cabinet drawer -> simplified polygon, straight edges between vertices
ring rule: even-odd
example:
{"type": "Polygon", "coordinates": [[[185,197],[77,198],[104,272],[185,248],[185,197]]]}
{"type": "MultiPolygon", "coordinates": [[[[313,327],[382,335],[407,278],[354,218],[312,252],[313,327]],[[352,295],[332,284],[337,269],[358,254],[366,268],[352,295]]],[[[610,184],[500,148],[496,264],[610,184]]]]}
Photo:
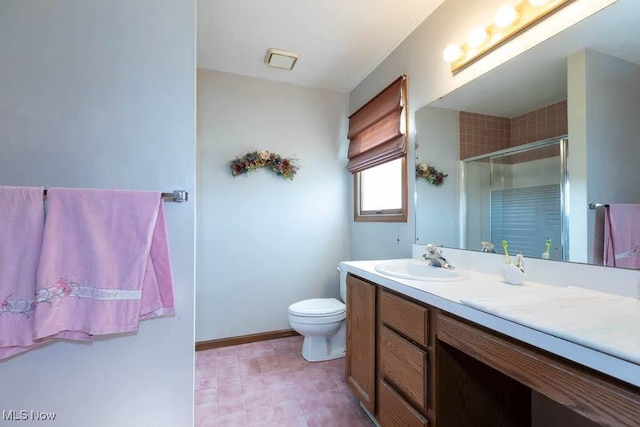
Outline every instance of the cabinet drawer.
{"type": "Polygon", "coordinates": [[[416,411],[394,390],[384,381],[380,381],[379,386],[380,400],[379,415],[379,419],[381,427],[392,427],[399,426],[416,427],[427,426],[428,422],[423,416],[416,411]]]}
{"type": "Polygon", "coordinates": [[[380,370],[381,379],[392,385],[403,396],[421,412],[426,413],[427,405],[427,353],[418,347],[386,327],[381,325],[379,350],[380,370]]]}
{"type": "Polygon", "coordinates": [[[428,309],[422,306],[385,291],[380,291],[379,309],[380,321],[384,324],[409,338],[422,346],[426,347],[428,343],[428,309]]]}

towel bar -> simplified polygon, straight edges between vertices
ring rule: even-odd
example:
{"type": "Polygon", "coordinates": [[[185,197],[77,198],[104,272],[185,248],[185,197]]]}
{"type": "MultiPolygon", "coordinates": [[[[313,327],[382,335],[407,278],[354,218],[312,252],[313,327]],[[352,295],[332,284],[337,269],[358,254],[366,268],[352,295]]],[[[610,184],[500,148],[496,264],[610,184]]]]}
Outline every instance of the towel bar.
{"type": "MultiPolygon", "coordinates": [[[[166,202],[173,202],[180,203],[188,201],[188,192],[185,190],[175,190],[169,193],[164,191],[161,195],[162,199],[166,202]]],[[[46,201],[47,191],[45,188],[44,193],[44,198],[46,201]]]]}
{"type": "Polygon", "coordinates": [[[592,202],[590,202],[589,205],[589,209],[594,209],[606,207],[608,206],[608,204],[604,204],[592,202]]]}
{"type": "Polygon", "coordinates": [[[162,193],[161,197],[162,197],[165,202],[174,202],[178,203],[187,202],[188,200],[188,192],[185,190],[175,190],[171,193],[162,193]]]}

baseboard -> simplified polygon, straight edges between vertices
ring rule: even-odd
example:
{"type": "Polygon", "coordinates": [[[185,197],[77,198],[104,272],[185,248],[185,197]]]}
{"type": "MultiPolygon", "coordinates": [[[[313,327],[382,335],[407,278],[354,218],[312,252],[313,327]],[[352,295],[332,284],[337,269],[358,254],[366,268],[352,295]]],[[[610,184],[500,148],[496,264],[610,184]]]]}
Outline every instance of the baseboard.
{"type": "Polygon", "coordinates": [[[260,333],[241,336],[218,339],[196,342],[195,347],[195,351],[199,351],[223,347],[249,343],[275,339],[300,335],[297,332],[291,329],[283,330],[260,333]]]}

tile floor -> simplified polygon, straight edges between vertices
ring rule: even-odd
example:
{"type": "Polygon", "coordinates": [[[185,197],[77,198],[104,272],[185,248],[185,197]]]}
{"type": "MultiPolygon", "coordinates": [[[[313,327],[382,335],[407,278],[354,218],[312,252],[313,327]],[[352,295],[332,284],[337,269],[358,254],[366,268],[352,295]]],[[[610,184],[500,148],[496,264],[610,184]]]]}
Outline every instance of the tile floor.
{"type": "Polygon", "coordinates": [[[302,427],[361,427],[373,425],[344,381],[345,358],[330,361],[310,363],[304,360],[300,354],[303,337],[292,337],[196,352],[195,427],[223,426],[302,427]]]}

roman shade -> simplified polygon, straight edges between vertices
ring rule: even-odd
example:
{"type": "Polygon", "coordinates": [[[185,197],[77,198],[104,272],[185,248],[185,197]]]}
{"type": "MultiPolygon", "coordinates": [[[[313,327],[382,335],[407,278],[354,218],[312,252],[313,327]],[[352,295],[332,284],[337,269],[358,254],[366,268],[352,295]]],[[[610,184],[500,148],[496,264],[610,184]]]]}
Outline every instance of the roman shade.
{"type": "Polygon", "coordinates": [[[406,84],[407,78],[404,74],[396,80],[362,107],[349,117],[349,125],[348,138],[350,142],[349,147],[347,168],[350,172],[355,173],[405,156],[407,151],[405,131],[406,127],[406,84]]]}

